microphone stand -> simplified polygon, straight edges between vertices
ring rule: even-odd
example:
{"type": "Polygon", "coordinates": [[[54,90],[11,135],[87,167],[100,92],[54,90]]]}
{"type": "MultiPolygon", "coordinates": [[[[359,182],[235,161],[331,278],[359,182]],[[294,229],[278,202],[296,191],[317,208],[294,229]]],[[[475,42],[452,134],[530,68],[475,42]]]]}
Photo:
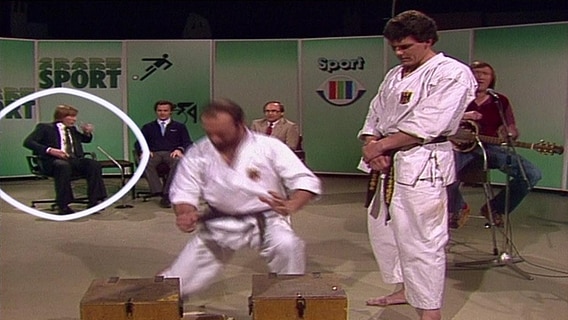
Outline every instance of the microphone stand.
{"type": "MultiPolygon", "coordinates": [[[[97,145],[97,149],[101,151],[120,171],[121,173],[121,186],[123,187],[125,184],[125,182],[124,167],[107,152],[101,147],[97,145]]],[[[116,208],[123,209],[129,208],[133,208],[133,206],[124,202],[124,196],[121,200],[121,204],[116,206],[116,208]]]]}
{"type": "MultiPolygon", "coordinates": [[[[504,223],[504,237],[503,248],[501,252],[494,248],[494,254],[496,258],[488,260],[462,263],[457,263],[454,265],[458,267],[469,266],[476,266],[480,267],[484,265],[487,267],[496,267],[507,266],[528,280],[534,279],[531,275],[517,267],[515,264],[524,261],[521,257],[517,257],[512,254],[514,248],[512,238],[512,230],[510,220],[510,191],[511,169],[511,160],[514,155],[522,176],[530,190],[530,185],[526,176],[526,172],[518,155],[515,150],[514,143],[505,115],[503,106],[497,94],[492,90],[488,88],[488,93],[492,99],[496,102],[502,123],[508,132],[503,147],[507,148],[506,165],[505,172],[506,176],[505,187],[505,203],[503,215],[505,216],[504,223]]],[[[488,215],[491,227],[495,230],[495,225],[492,210],[488,205],[488,215]]],[[[493,229],[493,238],[495,244],[495,232],[493,229]]]]}
{"type": "MultiPolygon", "coordinates": [[[[506,119],[504,108],[499,98],[496,94],[491,96],[497,104],[499,113],[503,124],[507,131],[506,140],[504,146],[507,152],[505,175],[506,173],[505,196],[505,204],[503,213],[505,217],[504,222],[504,236],[503,249],[497,260],[497,265],[500,266],[502,265],[507,266],[515,271],[527,279],[532,280],[532,276],[515,266],[515,263],[524,262],[522,258],[513,256],[513,248],[514,250],[512,229],[510,219],[510,191],[511,169],[512,157],[514,156],[524,181],[530,190],[530,185],[523,165],[520,158],[517,153],[514,145],[513,136],[509,129],[509,125],[506,119]]],[[[491,211],[488,215],[492,215],[491,211]]]]}

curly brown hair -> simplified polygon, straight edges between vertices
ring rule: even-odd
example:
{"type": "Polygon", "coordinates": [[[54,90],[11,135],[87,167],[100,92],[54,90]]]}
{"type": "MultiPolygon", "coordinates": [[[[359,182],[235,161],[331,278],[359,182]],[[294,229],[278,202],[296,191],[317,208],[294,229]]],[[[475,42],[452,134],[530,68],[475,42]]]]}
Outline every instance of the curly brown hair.
{"type": "Polygon", "coordinates": [[[425,42],[432,39],[432,45],[438,41],[437,28],[436,22],[432,18],[419,11],[413,10],[409,10],[401,13],[390,19],[385,26],[383,34],[388,41],[399,41],[407,37],[411,37],[420,42],[425,42]]]}

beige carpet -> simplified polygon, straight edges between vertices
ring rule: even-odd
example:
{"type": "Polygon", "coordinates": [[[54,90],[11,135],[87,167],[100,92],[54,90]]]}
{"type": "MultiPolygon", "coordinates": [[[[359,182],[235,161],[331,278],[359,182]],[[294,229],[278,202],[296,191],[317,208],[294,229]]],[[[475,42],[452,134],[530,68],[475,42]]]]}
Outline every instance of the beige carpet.
{"type": "MultiPolygon", "coordinates": [[[[93,279],[117,276],[124,278],[140,278],[151,277],[174,258],[190,236],[176,230],[172,211],[159,208],[156,198],[147,202],[125,198],[100,214],[67,222],[48,221],[17,210],[4,201],[0,202],[0,320],[79,320],[79,302],[93,279]],[[132,204],[133,208],[118,210],[115,206],[122,203],[132,204]]],[[[484,228],[485,220],[473,216],[462,229],[453,231],[448,248],[448,268],[443,319],[492,319],[507,320],[530,319],[564,319],[568,312],[568,197],[558,193],[533,191],[512,215],[513,238],[510,244],[505,243],[502,233],[496,233],[497,247],[493,245],[491,230],[484,228]],[[485,260],[490,262],[487,268],[456,268],[455,263],[485,260]],[[519,262],[508,268],[503,262],[519,262]],[[533,280],[526,280],[524,273],[529,273],[533,280]],[[496,248],[499,256],[492,255],[496,248]]],[[[366,179],[359,176],[323,176],[325,193],[319,201],[312,203],[294,217],[295,229],[307,242],[309,272],[329,272],[338,276],[348,296],[350,320],[385,319],[418,319],[413,309],[406,305],[385,308],[367,307],[364,302],[368,297],[389,294],[394,288],[383,283],[368,242],[363,204],[366,179]]],[[[235,319],[251,319],[248,308],[252,274],[267,273],[266,268],[255,252],[244,250],[227,265],[225,272],[212,287],[184,303],[184,309],[189,320],[191,312],[202,311],[224,314],[235,319]]],[[[27,205],[32,198],[46,197],[52,195],[52,184],[47,181],[0,181],[3,191],[27,205]]],[[[482,189],[478,187],[466,187],[464,191],[474,216],[484,200],[482,189]]],[[[109,192],[116,192],[119,179],[106,179],[109,192]]]]}

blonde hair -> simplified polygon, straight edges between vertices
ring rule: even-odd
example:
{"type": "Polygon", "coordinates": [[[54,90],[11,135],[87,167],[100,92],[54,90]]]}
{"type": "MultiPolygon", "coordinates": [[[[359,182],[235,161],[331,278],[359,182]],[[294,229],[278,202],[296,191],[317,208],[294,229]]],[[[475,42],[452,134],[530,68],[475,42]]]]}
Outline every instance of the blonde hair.
{"type": "Polygon", "coordinates": [[[66,117],[69,116],[75,116],[78,114],[78,110],[74,107],[69,105],[61,104],[56,107],[54,114],[54,120],[56,121],[61,120],[66,117]]]}
{"type": "Polygon", "coordinates": [[[483,61],[475,60],[477,61],[473,61],[470,65],[470,67],[472,70],[486,67],[490,69],[492,74],[492,79],[488,86],[488,88],[494,89],[495,88],[496,80],[496,74],[494,68],[488,63],[483,61]]]}

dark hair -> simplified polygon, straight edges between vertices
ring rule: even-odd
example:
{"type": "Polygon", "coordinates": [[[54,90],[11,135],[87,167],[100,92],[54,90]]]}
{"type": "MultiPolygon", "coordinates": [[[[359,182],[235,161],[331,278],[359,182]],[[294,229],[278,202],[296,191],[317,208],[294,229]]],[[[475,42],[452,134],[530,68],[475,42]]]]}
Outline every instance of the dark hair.
{"type": "Polygon", "coordinates": [[[399,41],[407,37],[412,37],[419,42],[425,42],[432,39],[432,44],[436,43],[438,39],[436,22],[431,18],[423,13],[415,10],[409,10],[401,13],[390,19],[385,26],[383,34],[389,41],[399,41]]]}
{"type": "Polygon", "coordinates": [[[491,71],[492,75],[492,79],[488,86],[489,88],[493,89],[495,88],[496,80],[496,74],[494,69],[489,63],[481,61],[475,60],[477,61],[473,61],[470,65],[470,67],[473,71],[475,69],[488,67],[491,71]]]}
{"type": "Polygon", "coordinates": [[[57,120],[55,121],[61,120],[67,116],[72,115],[70,116],[75,116],[78,114],[78,110],[72,106],[63,104],[57,106],[54,112],[54,120],[57,120]]]}
{"type": "Polygon", "coordinates": [[[263,107],[263,111],[265,111],[266,106],[270,104],[278,104],[280,108],[280,112],[284,112],[285,111],[284,106],[281,102],[276,100],[271,100],[273,101],[269,101],[265,103],[263,107]]]}
{"type": "Polygon", "coordinates": [[[154,111],[157,111],[158,106],[161,105],[169,105],[170,107],[170,111],[173,111],[174,109],[174,103],[170,101],[166,100],[158,100],[154,105],[154,111]]]}
{"type": "Polygon", "coordinates": [[[202,111],[201,118],[208,117],[214,117],[220,113],[226,113],[230,115],[236,125],[241,125],[245,123],[245,117],[243,109],[239,105],[233,101],[228,99],[216,99],[207,104],[202,111]]]}

